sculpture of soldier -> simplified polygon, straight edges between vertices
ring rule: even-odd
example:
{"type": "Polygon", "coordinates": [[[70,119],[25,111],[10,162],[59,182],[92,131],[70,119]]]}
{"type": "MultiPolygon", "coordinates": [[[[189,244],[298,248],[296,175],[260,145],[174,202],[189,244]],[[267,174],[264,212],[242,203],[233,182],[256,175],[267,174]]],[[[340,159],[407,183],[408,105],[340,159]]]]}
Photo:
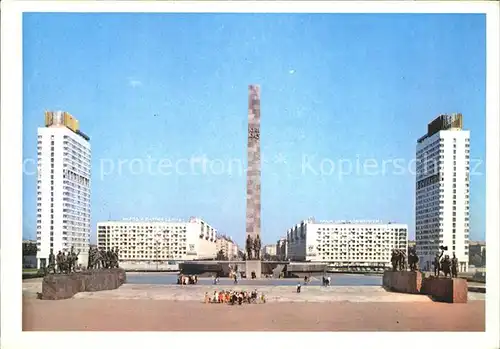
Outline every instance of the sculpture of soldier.
{"type": "Polygon", "coordinates": [[[68,260],[68,272],[75,272],[76,270],[76,266],[79,254],[79,252],[77,253],[75,253],[74,248],[74,246],[72,246],[67,258],[68,260]]]}
{"type": "Polygon", "coordinates": [[[89,248],[88,255],[87,269],[93,269],[94,267],[94,250],[92,246],[89,248]]]}
{"type": "Polygon", "coordinates": [[[451,274],[452,278],[457,278],[458,276],[458,260],[455,254],[455,252],[453,252],[453,256],[451,260],[451,274]]]}
{"type": "Polygon", "coordinates": [[[439,277],[439,276],[441,269],[441,258],[444,253],[444,249],[443,251],[442,249],[441,254],[437,253],[432,264],[433,264],[434,272],[434,276],[439,277]]]}
{"type": "Polygon", "coordinates": [[[254,240],[253,245],[253,246],[255,257],[256,260],[260,260],[260,259],[261,241],[259,235],[257,235],[254,240]]]}
{"type": "Polygon", "coordinates": [[[111,248],[111,249],[107,251],[107,253],[109,261],[109,268],[115,268],[115,256],[114,247],[111,248]]]}
{"type": "Polygon", "coordinates": [[[100,251],[100,250],[96,247],[92,249],[92,269],[98,269],[102,268],[102,261],[100,251]]]}
{"type": "Polygon", "coordinates": [[[112,249],[108,249],[107,251],[106,249],[106,256],[107,264],[107,268],[112,268],[113,264],[113,254],[112,249]]]}
{"type": "Polygon", "coordinates": [[[445,256],[442,262],[441,261],[441,266],[444,273],[445,277],[451,276],[451,260],[449,256],[450,255],[445,255],[445,256]]]}
{"type": "Polygon", "coordinates": [[[108,268],[109,263],[107,251],[103,248],[100,250],[100,254],[99,254],[101,262],[101,267],[105,269],[108,268]]]}
{"type": "Polygon", "coordinates": [[[95,256],[97,267],[95,268],[99,269],[103,269],[105,266],[105,255],[102,248],[98,248],[95,252],[95,256]]]}
{"type": "Polygon", "coordinates": [[[106,264],[106,268],[111,268],[112,262],[112,255],[110,250],[105,250],[105,256],[106,264]]]}
{"type": "Polygon", "coordinates": [[[419,258],[416,253],[415,248],[411,248],[409,251],[408,258],[408,263],[411,271],[415,271],[419,268],[418,267],[419,258]]]}
{"type": "Polygon", "coordinates": [[[55,256],[53,252],[53,249],[50,249],[49,257],[48,260],[49,260],[47,272],[50,273],[51,269],[55,275],[56,271],[56,263],[55,256]]]}
{"type": "Polygon", "coordinates": [[[72,272],[73,268],[74,261],[73,263],[73,257],[74,249],[72,245],[70,252],[69,250],[68,253],[66,257],[66,262],[67,270],[70,274],[72,272]]]}
{"type": "Polygon", "coordinates": [[[104,263],[103,259],[102,248],[101,249],[95,248],[94,253],[94,261],[95,267],[96,269],[100,269],[104,268],[104,263]]]}
{"type": "Polygon", "coordinates": [[[393,248],[391,255],[392,272],[397,271],[398,267],[398,254],[396,250],[394,249],[393,248]]]}
{"type": "Polygon", "coordinates": [[[248,234],[246,241],[246,245],[247,259],[249,260],[253,259],[252,253],[253,245],[253,241],[251,236],[249,235],[248,234]]]}
{"type": "Polygon", "coordinates": [[[403,250],[398,250],[399,259],[398,257],[399,270],[404,271],[402,270],[407,270],[406,259],[406,252],[403,250]]]}
{"type": "Polygon", "coordinates": [[[63,251],[61,255],[61,272],[66,273],[67,273],[68,269],[68,259],[66,253],[63,251]]]}
{"type": "Polygon", "coordinates": [[[119,268],[119,248],[117,247],[115,247],[114,256],[115,254],[115,263],[114,267],[116,268],[119,268]]]}
{"type": "Polygon", "coordinates": [[[58,251],[56,258],[57,269],[58,273],[62,273],[63,271],[64,266],[63,265],[63,256],[61,251],[58,251]]]}

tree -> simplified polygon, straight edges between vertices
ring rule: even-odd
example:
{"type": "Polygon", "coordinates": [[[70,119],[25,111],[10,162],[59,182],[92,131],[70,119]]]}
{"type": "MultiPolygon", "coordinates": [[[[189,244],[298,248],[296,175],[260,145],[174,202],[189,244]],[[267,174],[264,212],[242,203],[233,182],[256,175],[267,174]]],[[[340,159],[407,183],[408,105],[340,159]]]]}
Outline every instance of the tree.
{"type": "Polygon", "coordinates": [[[30,242],[23,242],[22,246],[23,250],[23,256],[35,256],[37,253],[37,247],[36,243],[30,242]]]}
{"type": "Polygon", "coordinates": [[[484,248],[482,252],[482,266],[486,266],[486,248],[484,248]]]}
{"type": "Polygon", "coordinates": [[[482,265],[482,260],[481,255],[477,254],[476,254],[472,256],[470,263],[471,264],[477,267],[482,265]]]}

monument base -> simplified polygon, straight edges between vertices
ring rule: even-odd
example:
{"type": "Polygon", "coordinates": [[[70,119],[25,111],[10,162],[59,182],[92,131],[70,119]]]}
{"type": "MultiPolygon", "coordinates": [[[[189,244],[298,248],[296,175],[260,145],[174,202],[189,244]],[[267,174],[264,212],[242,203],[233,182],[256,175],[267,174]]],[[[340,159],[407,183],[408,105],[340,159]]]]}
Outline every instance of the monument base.
{"type": "Polygon", "coordinates": [[[405,293],[416,294],[421,293],[423,274],[418,271],[384,271],[383,278],[383,286],[392,291],[405,293]]]}
{"type": "Polygon", "coordinates": [[[42,299],[47,300],[57,300],[70,298],[79,292],[91,292],[116,289],[124,283],[126,279],[125,270],[118,268],[109,269],[91,270],[67,274],[50,274],[44,277],[42,284],[42,299]]]}
{"type": "Polygon", "coordinates": [[[260,280],[262,271],[261,270],[262,265],[260,260],[247,260],[245,266],[245,272],[247,280],[252,278],[252,272],[255,272],[255,275],[258,280],[259,278],[260,280]]]}
{"type": "Polygon", "coordinates": [[[432,276],[424,279],[422,286],[422,293],[426,294],[433,298],[433,300],[450,303],[467,303],[468,299],[468,284],[465,279],[457,278],[439,278],[432,276]]]}

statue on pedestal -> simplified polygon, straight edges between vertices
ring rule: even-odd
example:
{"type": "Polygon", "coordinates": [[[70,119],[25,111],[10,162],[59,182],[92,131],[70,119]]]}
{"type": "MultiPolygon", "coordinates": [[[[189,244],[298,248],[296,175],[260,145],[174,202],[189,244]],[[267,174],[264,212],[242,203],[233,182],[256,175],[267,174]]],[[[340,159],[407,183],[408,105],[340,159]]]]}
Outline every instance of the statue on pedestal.
{"type": "Polygon", "coordinates": [[[58,253],[56,257],[56,264],[58,273],[62,273],[63,271],[63,255],[61,251],[58,251],[58,253]]]}
{"type": "Polygon", "coordinates": [[[450,255],[445,255],[445,256],[442,262],[441,263],[441,267],[444,273],[445,277],[451,276],[451,260],[449,256],[450,255]]]}
{"type": "Polygon", "coordinates": [[[391,253],[391,260],[392,270],[393,272],[397,271],[397,267],[398,257],[396,250],[393,249],[391,253]]]}
{"type": "Polygon", "coordinates": [[[403,250],[394,249],[393,248],[391,257],[392,271],[401,271],[406,270],[406,252],[405,254],[403,250]]]}
{"type": "Polygon", "coordinates": [[[434,276],[439,278],[440,272],[442,269],[441,263],[441,259],[444,253],[444,251],[448,249],[447,246],[440,246],[439,248],[441,251],[441,253],[436,253],[436,255],[433,262],[432,262],[434,270],[434,276]]]}
{"type": "Polygon", "coordinates": [[[87,269],[92,269],[94,268],[95,256],[95,252],[93,247],[91,246],[89,249],[88,254],[88,258],[87,269]]]}
{"type": "Polygon", "coordinates": [[[80,252],[76,253],[75,254],[74,248],[72,245],[70,252],[68,252],[67,261],[67,268],[69,273],[77,271],[76,270],[76,266],[78,258],[78,256],[80,252]]]}
{"type": "Polygon", "coordinates": [[[104,248],[100,247],[98,256],[100,263],[100,269],[106,269],[108,266],[107,252],[104,248]]]}
{"type": "Polygon", "coordinates": [[[247,254],[247,260],[253,260],[252,251],[254,244],[252,237],[249,235],[248,234],[246,241],[246,246],[245,246],[247,254]]]}
{"type": "Polygon", "coordinates": [[[55,256],[53,252],[53,249],[50,249],[50,252],[48,260],[48,265],[47,272],[50,273],[51,269],[54,274],[57,272],[56,271],[56,263],[55,256]]]}
{"type": "Polygon", "coordinates": [[[458,260],[456,257],[455,252],[453,252],[453,256],[451,260],[451,274],[452,278],[457,278],[458,276],[458,260]]]}
{"type": "Polygon", "coordinates": [[[419,257],[417,256],[415,248],[410,248],[412,249],[409,249],[408,259],[408,263],[411,271],[415,271],[419,269],[418,268],[419,257]]]}
{"type": "Polygon", "coordinates": [[[254,255],[256,260],[260,260],[260,259],[261,241],[259,235],[257,235],[254,240],[253,249],[254,247],[254,255]]]}
{"type": "Polygon", "coordinates": [[[119,250],[116,246],[113,252],[114,257],[113,260],[113,267],[115,268],[119,268],[119,250]]]}

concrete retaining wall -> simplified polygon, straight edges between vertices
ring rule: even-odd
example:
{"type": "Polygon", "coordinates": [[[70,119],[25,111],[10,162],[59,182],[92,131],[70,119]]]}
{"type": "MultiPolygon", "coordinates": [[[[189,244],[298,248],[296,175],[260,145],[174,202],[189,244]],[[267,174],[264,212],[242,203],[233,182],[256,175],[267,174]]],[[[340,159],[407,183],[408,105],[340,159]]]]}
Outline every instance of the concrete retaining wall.
{"type": "Polygon", "coordinates": [[[433,276],[424,277],[421,272],[401,271],[385,271],[383,277],[383,286],[389,290],[403,293],[422,294],[428,295],[434,300],[442,302],[455,303],[466,303],[468,298],[468,284],[466,280],[459,278],[447,278],[441,277],[437,278],[433,276]]]}
{"type": "Polygon", "coordinates": [[[422,282],[423,278],[423,274],[418,271],[385,271],[383,275],[383,286],[387,288],[392,291],[414,294],[418,294],[421,293],[422,282]]]}
{"type": "Polygon", "coordinates": [[[126,275],[124,270],[120,268],[110,269],[92,270],[67,274],[50,274],[44,277],[42,284],[42,299],[49,300],[57,300],[70,298],[79,292],[92,292],[115,289],[122,285],[126,280],[126,275]]]}
{"type": "Polygon", "coordinates": [[[468,297],[468,284],[466,280],[458,278],[438,278],[431,276],[424,279],[422,286],[422,293],[432,296],[433,300],[450,303],[467,303],[468,297]]]}

